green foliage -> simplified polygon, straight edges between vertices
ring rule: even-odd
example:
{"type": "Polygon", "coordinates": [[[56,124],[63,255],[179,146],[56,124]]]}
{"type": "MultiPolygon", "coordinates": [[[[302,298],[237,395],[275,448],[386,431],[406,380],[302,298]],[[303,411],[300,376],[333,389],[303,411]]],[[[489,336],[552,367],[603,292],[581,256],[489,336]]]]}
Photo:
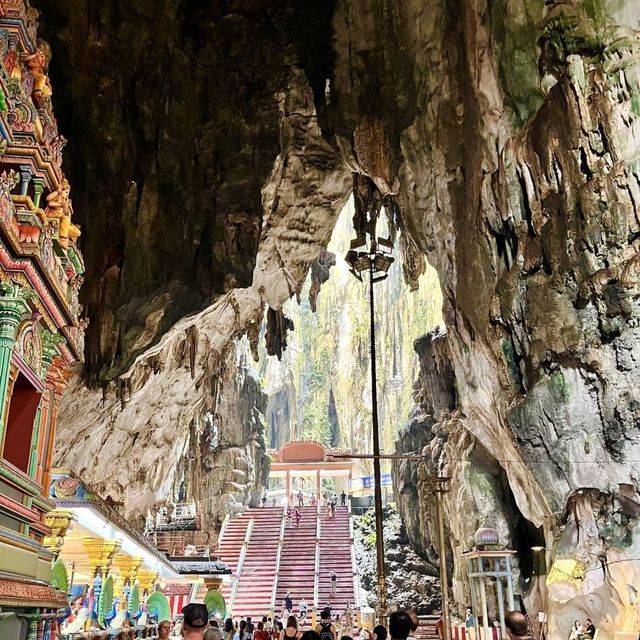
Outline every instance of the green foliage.
{"type": "Polygon", "coordinates": [[[566,403],[569,399],[570,395],[570,390],[569,386],[560,370],[556,370],[550,377],[550,383],[554,391],[561,400],[566,403]]]}

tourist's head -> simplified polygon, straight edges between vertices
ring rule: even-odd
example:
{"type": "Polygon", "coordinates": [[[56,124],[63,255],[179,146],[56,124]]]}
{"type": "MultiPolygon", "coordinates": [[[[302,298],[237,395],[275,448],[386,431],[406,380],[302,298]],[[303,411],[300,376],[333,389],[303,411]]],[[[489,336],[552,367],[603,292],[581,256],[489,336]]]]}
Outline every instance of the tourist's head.
{"type": "Polygon", "coordinates": [[[321,611],[321,619],[324,621],[329,621],[331,616],[331,614],[330,609],[326,608],[321,611]]]}
{"type": "Polygon", "coordinates": [[[297,620],[295,616],[291,615],[290,615],[287,620],[287,628],[292,628],[297,629],[297,620]]]}
{"type": "Polygon", "coordinates": [[[252,623],[251,622],[251,616],[247,616],[247,618],[246,619],[248,624],[252,623]]]}
{"type": "Polygon", "coordinates": [[[159,623],[158,628],[158,639],[164,639],[169,638],[171,630],[171,622],[168,620],[164,620],[159,623]]]}
{"type": "Polygon", "coordinates": [[[217,620],[215,619],[211,619],[209,622],[210,627],[215,628],[219,628],[219,624],[217,620]]]}
{"type": "Polygon", "coordinates": [[[353,640],[353,638],[351,636],[347,635],[342,635],[340,639],[341,640],[353,640]]]}
{"type": "Polygon", "coordinates": [[[182,608],[183,620],[183,627],[182,632],[184,637],[190,639],[202,638],[203,633],[207,626],[208,620],[208,611],[206,606],[201,603],[190,603],[182,608]]]}
{"type": "Polygon", "coordinates": [[[590,624],[588,625],[592,624],[592,620],[589,618],[586,619],[587,624],[590,624]]]}
{"type": "Polygon", "coordinates": [[[261,621],[259,621],[257,625],[257,629],[260,631],[264,629],[264,623],[261,621]]]}
{"type": "Polygon", "coordinates": [[[301,639],[302,640],[320,640],[320,636],[316,631],[312,630],[307,630],[302,634],[301,639]]]}
{"type": "Polygon", "coordinates": [[[243,620],[240,621],[240,630],[241,634],[246,630],[247,626],[247,621],[243,619],[243,620]]]}
{"type": "Polygon", "coordinates": [[[472,614],[472,610],[471,607],[467,607],[466,609],[466,613],[467,615],[471,615],[472,614]]]}
{"type": "Polygon", "coordinates": [[[410,634],[412,627],[412,619],[406,610],[398,610],[389,616],[389,632],[393,640],[405,640],[410,634]]]}
{"type": "Polygon", "coordinates": [[[224,627],[224,631],[228,633],[233,631],[234,627],[232,618],[228,618],[225,620],[224,627]]]}
{"type": "Polygon", "coordinates": [[[387,638],[387,632],[386,628],[382,625],[378,625],[373,628],[373,633],[375,640],[386,640],[387,638]]]}
{"type": "Polygon", "coordinates": [[[283,624],[279,619],[276,623],[276,627],[278,631],[282,631],[284,627],[283,628],[283,624]]]}
{"type": "Polygon", "coordinates": [[[515,611],[509,611],[505,616],[505,622],[508,637],[512,640],[517,640],[521,638],[526,638],[528,633],[528,625],[525,617],[521,612],[515,611]]]}
{"type": "Polygon", "coordinates": [[[262,622],[265,623],[266,623],[268,619],[267,616],[263,616],[262,618],[262,622]]]}

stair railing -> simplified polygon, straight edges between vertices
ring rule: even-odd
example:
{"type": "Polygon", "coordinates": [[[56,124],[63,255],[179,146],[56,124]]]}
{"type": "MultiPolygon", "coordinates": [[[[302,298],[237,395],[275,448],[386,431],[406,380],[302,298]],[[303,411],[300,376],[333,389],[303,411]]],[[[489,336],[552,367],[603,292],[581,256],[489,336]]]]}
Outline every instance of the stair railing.
{"type": "Polygon", "coordinates": [[[360,606],[360,585],[357,565],[355,553],[354,536],[354,529],[353,518],[351,510],[351,504],[349,503],[348,511],[349,515],[349,527],[350,545],[352,568],[353,589],[354,597],[354,607],[357,611],[360,606]]]}
{"type": "Polygon", "coordinates": [[[315,554],[314,577],[314,610],[317,611],[319,604],[319,581],[320,559],[320,549],[321,527],[321,517],[320,504],[318,507],[316,514],[316,545],[315,554]]]}
{"type": "Polygon", "coordinates": [[[250,518],[240,552],[237,565],[229,601],[229,611],[232,612],[234,607],[239,583],[243,568],[248,546],[250,541],[254,523],[254,519],[250,518]]]}
{"type": "Polygon", "coordinates": [[[278,545],[276,555],[276,559],[274,576],[274,580],[270,602],[270,610],[273,615],[275,613],[277,590],[279,579],[279,573],[286,526],[286,517],[287,509],[285,505],[282,512],[281,522],[278,545]]]}
{"type": "Polygon", "coordinates": [[[221,527],[217,543],[217,549],[222,544],[223,538],[227,528],[230,521],[230,517],[229,513],[227,513],[224,518],[221,527]]]}

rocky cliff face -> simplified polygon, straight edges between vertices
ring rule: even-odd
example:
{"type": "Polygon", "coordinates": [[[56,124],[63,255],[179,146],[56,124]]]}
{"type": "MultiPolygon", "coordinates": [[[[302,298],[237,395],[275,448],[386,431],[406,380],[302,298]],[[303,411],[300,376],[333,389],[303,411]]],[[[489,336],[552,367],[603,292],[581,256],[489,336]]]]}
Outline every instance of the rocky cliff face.
{"type": "Polygon", "coordinates": [[[300,290],[310,266],[326,247],[338,213],[350,192],[352,170],[370,175],[382,193],[394,194],[405,278],[415,284],[427,258],[439,273],[447,337],[431,343],[418,386],[424,389],[402,450],[426,448],[427,466],[403,470],[397,491],[418,496],[425,509],[425,525],[412,520],[405,505],[402,511],[414,544],[428,548],[432,531],[426,474],[437,470],[453,477],[447,505],[455,597],[467,602],[460,553],[471,546],[473,530],[491,514],[499,531],[522,551],[521,575],[528,578],[526,547],[542,538],[577,570],[555,574],[556,594],[571,594],[570,601],[549,603],[551,637],[562,637],[573,619],[591,614],[605,638],[634,623],[635,610],[626,583],[640,589],[637,572],[640,348],[638,295],[640,80],[640,20],[633,0],[443,0],[391,3],[374,0],[275,4],[267,9],[259,0],[197,10],[188,2],[91,3],[80,0],[63,9],[41,1],[54,52],[52,76],[64,103],[55,105],[70,139],[76,210],[83,211],[88,275],[84,296],[94,324],[89,335],[88,374],[110,380],[100,392],[78,385],[68,394],[58,456],[60,462],[141,446],[136,497],[116,481],[116,463],[84,466],[85,474],[140,513],[173,483],[171,462],[185,444],[195,417],[209,411],[212,388],[224,377],[230,344],[244,332],[255,342],[265,305],[277,310],[300,290]],[[437,398],[426,393],[443,382],[433,371],[448,372],[437,398]],[[194,316],[175,319],[210,303],[213,293],[222,295],[194,316]]]}

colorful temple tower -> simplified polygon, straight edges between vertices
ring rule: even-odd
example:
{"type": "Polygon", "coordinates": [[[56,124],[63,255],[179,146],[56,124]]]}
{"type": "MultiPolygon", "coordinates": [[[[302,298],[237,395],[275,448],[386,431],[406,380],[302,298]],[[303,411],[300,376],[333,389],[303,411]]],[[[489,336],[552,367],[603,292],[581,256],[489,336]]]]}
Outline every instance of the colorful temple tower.
{"type": "Polygon", "coordinates": [[[65,139],[59,135],[51,101],[52,90],[47,73],[49,47],[36,39],[38,12],[23,0],[0,0],[0,637],[53,639],[55,610],[67,603],[49,584],[53,553],[45,548],[46,537],[52,535],[45,516],[54,507],[47,497],[58,404],[67,380],[69,364],[83,357],[83,328],[78,297],[84,266],[76,242],[81,230],[71,222],[73,213],[68,184],[61,169],[61,151],[65,139]]]}

